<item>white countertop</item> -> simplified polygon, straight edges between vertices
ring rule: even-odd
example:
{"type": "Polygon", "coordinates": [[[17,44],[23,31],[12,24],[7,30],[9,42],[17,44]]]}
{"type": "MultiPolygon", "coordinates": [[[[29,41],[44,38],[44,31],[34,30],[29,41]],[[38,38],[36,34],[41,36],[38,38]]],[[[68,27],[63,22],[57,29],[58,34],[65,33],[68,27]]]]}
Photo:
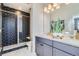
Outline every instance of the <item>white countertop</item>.
{"type": "Polygon", "coordinates": [[[66,39],[68,38],[62,39],[53,38],[52,36],[44,34],[37,34],[39,35],[35,35],[43,38],[47,38],[47,39],[56,41],[64,43],[70,45],[77,47],[79,47],[79,40],[77,39],[68,39],[70,38],[66,39]]]}

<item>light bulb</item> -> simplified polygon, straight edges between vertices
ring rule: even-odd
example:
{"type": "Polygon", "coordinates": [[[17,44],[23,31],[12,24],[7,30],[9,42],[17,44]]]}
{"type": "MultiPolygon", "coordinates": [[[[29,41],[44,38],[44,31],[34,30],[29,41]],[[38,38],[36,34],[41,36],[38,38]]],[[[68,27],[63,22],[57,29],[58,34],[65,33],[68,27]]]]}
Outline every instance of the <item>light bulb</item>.
{"type": "Polygon", "coordinates": [[[44,7],[44,12],[47,12],[47,7],[44,7]]]}
{"type": "Polygon", "coordinates": [[[55,7],[59,4],[55,3],[54,2],[53,7],[55,7]]]}
{"type": "Polygon", "coordinates": [[[44,12],[49,13],[49,9],[48,11],[47,7],[44,7],[44,12]]]}
{"type": "Polygon", "coordinates": [[[59,4],[57,7],[56,5],[56,9],[59,9],[60,8],[59,4]]]}
{"type": "Polygon", "coordinates": [[[52,6],[51,4],[48,4],[48,9],[51,10],[52,6]]]}

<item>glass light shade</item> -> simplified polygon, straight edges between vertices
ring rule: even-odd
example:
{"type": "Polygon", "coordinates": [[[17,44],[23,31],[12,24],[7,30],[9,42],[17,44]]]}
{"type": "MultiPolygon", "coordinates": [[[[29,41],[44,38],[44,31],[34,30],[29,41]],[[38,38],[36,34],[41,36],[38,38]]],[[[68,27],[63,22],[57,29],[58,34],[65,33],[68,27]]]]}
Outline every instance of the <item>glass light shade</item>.
{"type": "Polygon", "coordinates": [[[52,9],[52,5],[50,4],[48,4],[48,9],[51,10],[52,9]]]}
{"type": "Polygon", "coordinates": [[[49,13],[50,11],[46,8],[48,7],[44,7],[44,12],[49,13]]]}
{"type": "Polygon", "coordinates": [[[44,12],[47,12],[47,7],[44,7],[44,12]]]}
{"type": "Polygon", "coordinates": [[[55,7],[59,4],[55,3],[54,2],[53,7],[55,7]]]}

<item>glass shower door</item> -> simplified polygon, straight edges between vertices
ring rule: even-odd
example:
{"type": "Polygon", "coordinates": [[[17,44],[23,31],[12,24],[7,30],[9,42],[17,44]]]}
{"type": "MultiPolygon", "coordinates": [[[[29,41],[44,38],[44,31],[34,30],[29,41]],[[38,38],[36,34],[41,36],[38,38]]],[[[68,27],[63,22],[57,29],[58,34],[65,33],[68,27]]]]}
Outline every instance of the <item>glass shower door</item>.
{"type": "Polygon", "coordinates": [[[19,42],[24,42],[28,41],[27,37],[30,37],[30,17],[23,15],[19,18],[19,42]]]}

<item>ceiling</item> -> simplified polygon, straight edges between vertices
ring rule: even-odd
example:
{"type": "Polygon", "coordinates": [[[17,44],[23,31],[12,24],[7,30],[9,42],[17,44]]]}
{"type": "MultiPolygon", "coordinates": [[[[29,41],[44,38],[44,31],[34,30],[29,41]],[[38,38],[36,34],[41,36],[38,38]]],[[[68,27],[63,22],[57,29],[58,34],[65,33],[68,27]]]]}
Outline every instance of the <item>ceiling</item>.
{"type": "Polygon", "coordinates": [[[4,3],[4,5],[9,7],[13,8],[24,11],[29,13],[30,11],[30,9],[32,5],[31,3],[4,3]]]}

